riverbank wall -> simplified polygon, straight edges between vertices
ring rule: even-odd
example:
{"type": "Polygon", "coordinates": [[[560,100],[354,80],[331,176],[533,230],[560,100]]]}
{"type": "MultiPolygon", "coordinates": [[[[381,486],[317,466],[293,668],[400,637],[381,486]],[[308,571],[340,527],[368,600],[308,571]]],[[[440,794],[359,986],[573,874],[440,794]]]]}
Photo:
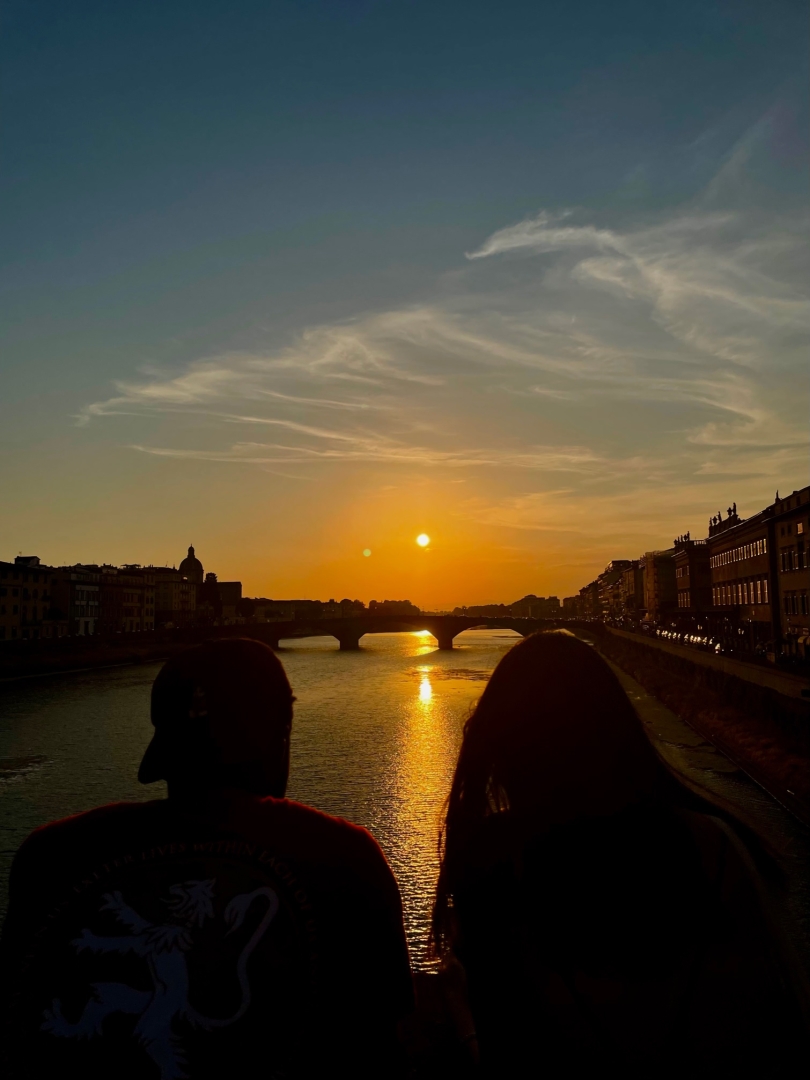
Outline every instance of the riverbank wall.
{"type": "Polygon", "coordinates": [[[243,636],[248,628],[240,627],[196,628],[113,635],[109,637],[66,637],[58,639],[21,640],[0,644],[0,681],[76,671],[150,662],[166,659],[175,653],[212,637],[243,636]]]}
{"type": "Polygon", "coordinates": [[[798,677],[651,640],[598,624],[589,624],[583,634],[591,637],[602,653],[643,686],[651,694],[712,743],[805,823],[810,824],[810,702],[806,696],[810,683],[798,677]]]}

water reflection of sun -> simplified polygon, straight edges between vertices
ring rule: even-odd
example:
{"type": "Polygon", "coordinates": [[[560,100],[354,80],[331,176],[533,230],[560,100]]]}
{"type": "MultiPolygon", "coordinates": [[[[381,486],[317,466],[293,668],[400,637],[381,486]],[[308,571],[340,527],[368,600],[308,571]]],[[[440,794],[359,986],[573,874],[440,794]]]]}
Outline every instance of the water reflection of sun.
{"type": "Polygon", "coordinates": [[[427,942],[429,915],[438,867],[437,844],[443,801],[448,792],[456,755],[457,737],[453,715],[442,695],[434,693],[431,678],[435,667],[425,664],[416,668],[419,679],[417,692],[405,706],[395,767],[395,788],[397,796],[397,833],[402,839],[402,849],[398,852],[400,863],[395,869],[404,896],[411,940],[416,945],[413,960],[419,967],[425,964],[424,947],[427,942]]]}
{"type": "Polygon", "coordinates": [[[428,704],[432,702],[433,693],[431,684],[428,675],[423,675],[420,683],[419,692],[419,699],[421,704],[428,704]]]}
{"type": "Polygon", "coordinates": [[[415,655],[420,656],[434,651],[436,647],[436,642],[429,630],[421,630],[412,632],[414,637],[418,640],[418,649],[415,655]]]}

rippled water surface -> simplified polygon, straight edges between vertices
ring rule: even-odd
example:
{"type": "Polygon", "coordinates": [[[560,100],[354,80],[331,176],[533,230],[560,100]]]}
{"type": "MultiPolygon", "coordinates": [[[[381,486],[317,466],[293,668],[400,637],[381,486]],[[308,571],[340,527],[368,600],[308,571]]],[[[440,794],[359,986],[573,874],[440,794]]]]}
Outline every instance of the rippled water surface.
{"type": "MultiPolygon", "coordinates": [[[[360,652],[339,652],[333,638],[315,638],[286,643],[280,654],[296,695],[289,796],[367,827],[380,843],[400,883],[413,958],[418,964],[424,956],[430,905],[437,869],[437,840],[442,804],[448,791],[464,721],[497,661],[518,638],[509,631],[468,631],[458,637],[453,652],[437,652],[433,637],[409,633],[365,636],[360,652]]],[[[42,823],[112,801],[149,799],[164,794],[163,784],[143,788],[135,779],[140,758],[150,737],[149,690],[160,664],[20,681],[0,687],[0,905],[5,906],[8,870],[15,850],[30,831],[42,823]]]]}

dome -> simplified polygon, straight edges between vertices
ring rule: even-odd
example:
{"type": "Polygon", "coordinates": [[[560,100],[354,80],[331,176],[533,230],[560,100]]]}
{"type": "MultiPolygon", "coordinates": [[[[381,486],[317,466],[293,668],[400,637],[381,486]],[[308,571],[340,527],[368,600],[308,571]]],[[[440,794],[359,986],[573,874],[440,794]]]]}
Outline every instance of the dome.
{"type": "Polygon", "coordinates": [[[194,546],[188,547],[188,554],[186,558],[181,561],[179,568],[179,572],[185,576],[190,582],[203,583],[203,568],[202,563],[195,557],[194,546]]]}

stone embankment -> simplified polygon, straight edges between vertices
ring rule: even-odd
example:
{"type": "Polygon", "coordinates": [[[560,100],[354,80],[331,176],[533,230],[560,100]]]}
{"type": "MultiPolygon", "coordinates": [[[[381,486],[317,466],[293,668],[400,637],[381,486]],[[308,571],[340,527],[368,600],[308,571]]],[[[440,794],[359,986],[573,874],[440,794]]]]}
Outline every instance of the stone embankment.
{"type": "Polygon", "coordinates": [[[649,692],[714,745],[805,823],[810,825],[810,681],[796,675],[642,637],[592,623],[582,633],[593,638],[602,652],[649,692]]]}
{"type": "MultiPolygon", "coordinates": [[[[106,637],[67,637],[55,640],[43,640],[4,642],[0,647],[0,681],[58,673],[142,663],[168,658],[172,654],[211,636],[210,629],[195,629],[123,634],[106,637]]],[[[217,628],[217,636],[225,636],[233,629],[245,632],[243,627],[217,628]]]]}

